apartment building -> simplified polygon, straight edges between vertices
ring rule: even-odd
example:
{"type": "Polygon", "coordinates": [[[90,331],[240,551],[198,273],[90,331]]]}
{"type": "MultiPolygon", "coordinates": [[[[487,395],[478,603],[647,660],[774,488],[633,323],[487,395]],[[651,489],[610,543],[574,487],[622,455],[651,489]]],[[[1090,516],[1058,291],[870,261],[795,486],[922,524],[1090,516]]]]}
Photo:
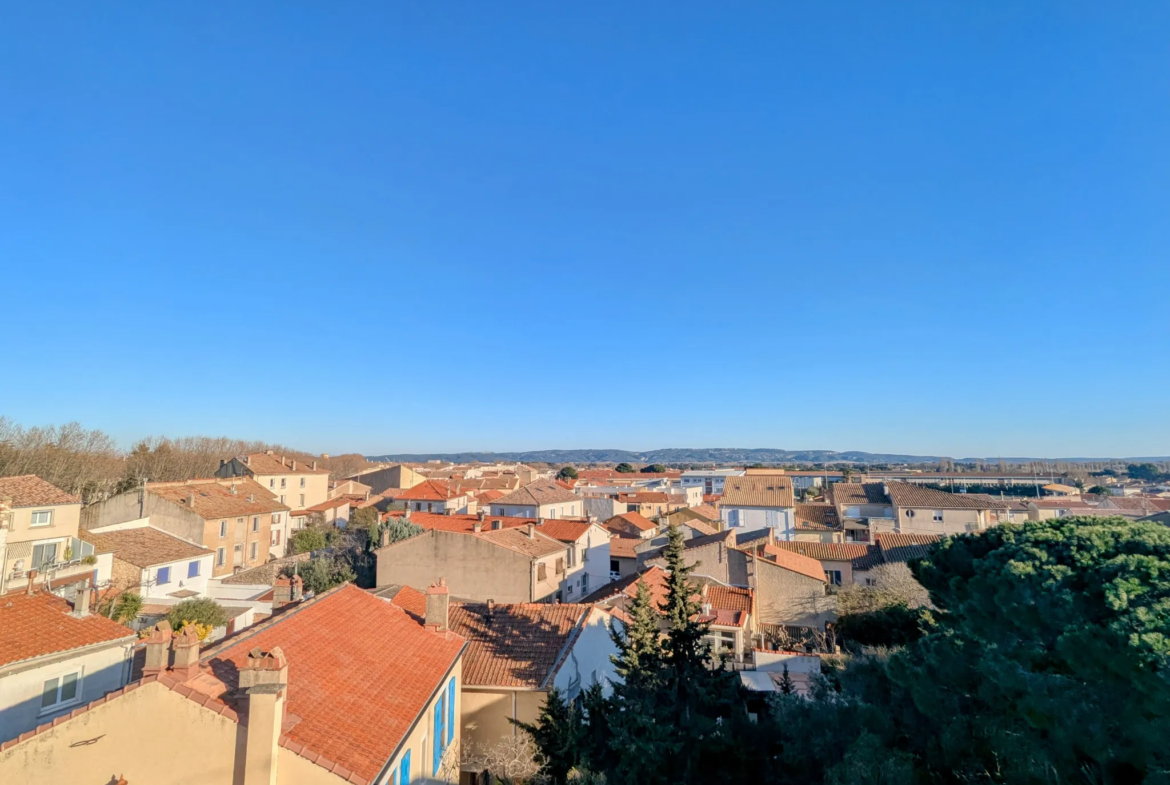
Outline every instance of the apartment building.
{"type": "Polygon", "coordinates": [[[25,588],[31,578],[34,583],[41,584],[50,576],[57,583],[87,576],[93,577],[97,567],[97,557],[92,545],[78,538],[81,500],[34,475],[0,477],[0,593],[18,587],[25,588]]]}
{"type": "Polygon", "coordinates": [[[186,599],[206,595],[214,568],[215,552],[150,526],[148,518],[96,529],[82,529],[79,536],[102,552],[111,552],[113,560],[110,586],[117,591],[132,591],[148,601],[171,605],[186,599]]]}
{"type": "Polygon", "coordinates": [[[766,529],[773,531],[778,539],[791,540],[795,535],[795,505],[792,481],[785,476],[773,475],[746,476],[729,478],[725,483],[719,509],[724,527],[750,531],[766,529]]]}
{"type": "Polygon", "coordinates": [[[221,478],[246,477],[251,478],[275,496],[280,502],[292,509],[300,510],[325,502],[329,497],[329,470],[322,468],[318,470],[316,461],[305,461],[278,455],[270,451],[240,456],[222,462],[215,476],[221,478]]]}
{"type": "Polygon", "coordinates": [[[583,500],[573,492],[561,487],[552,481],[538,481],[524,486],[492,502],[490,506],[490,514],[514,517],[539,518],[583,518],[583,500]]]}
{"type": "Polygon", "coordinates": [[[266,562],[276,539],[286,537],[289,508],[272,493],[251,478],[241,477],[232,479],[205,479],[147,484],[143,487],[120,494],[86,508],[82,516],[82,528],[99,531],[111,525],[149,518],[151,526],[215,552],[211,577],[219,577],[266,562]]]}
{"type": "Polygon", "coordinates": [[[830,486],[829,497],[847,534],[852,533],[854,539],[871,542],[877,532],[891,532],[912,534],[944,535],[982,531],[1008,517],[1010,504],[982,495],[953,494],[902,482],[877,483],[838,483],[830,486]]]}

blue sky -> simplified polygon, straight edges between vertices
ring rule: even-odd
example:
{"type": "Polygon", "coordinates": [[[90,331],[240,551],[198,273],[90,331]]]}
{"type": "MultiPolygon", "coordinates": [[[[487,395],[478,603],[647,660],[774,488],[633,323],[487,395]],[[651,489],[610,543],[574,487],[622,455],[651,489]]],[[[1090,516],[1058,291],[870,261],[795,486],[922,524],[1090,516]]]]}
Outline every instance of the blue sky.
{"type": "Polygon", "coordinates": [[[574,447],[757,446],[979,455],[1169,454],[1170,292],[1170,3],[929,2],[705,3],[395,2],[391,3],[11,4],[0,13],[0,276],[4,291],[0,412],[28,425],[78,420],[127,440],[150,434],[228,434],[325,451],[385,452],[574,447]]]}

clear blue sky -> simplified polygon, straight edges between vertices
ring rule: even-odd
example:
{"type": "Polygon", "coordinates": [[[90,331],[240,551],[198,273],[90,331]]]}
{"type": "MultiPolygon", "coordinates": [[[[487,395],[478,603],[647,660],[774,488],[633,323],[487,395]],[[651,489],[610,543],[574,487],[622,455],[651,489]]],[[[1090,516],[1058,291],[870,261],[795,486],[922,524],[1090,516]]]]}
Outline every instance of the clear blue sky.
{"type": "Polygon", "coordinates": [[[127,440],[147,434],[226,434],[333,452],[576,447],[757,446],[979,455],[1170,454],[1170,3],[966,2],[557,3],[545,2],[11,3],[0,13],[0,260],[4,302],[0,341],[0,412],[28,425],[78,420],[127,440]]]}

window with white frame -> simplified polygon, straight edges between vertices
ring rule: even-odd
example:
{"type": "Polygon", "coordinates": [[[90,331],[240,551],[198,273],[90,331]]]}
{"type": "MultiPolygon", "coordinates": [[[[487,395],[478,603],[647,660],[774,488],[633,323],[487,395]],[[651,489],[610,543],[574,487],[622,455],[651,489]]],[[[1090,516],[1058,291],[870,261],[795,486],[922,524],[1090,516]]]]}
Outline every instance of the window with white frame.
{"type": "Polygon", "coordinates": [[[259,531],[259,516],[254,516],[252,522],[252,530],[254,533],[259,531]]]}
{"type": "Polygon", "coordinates": [[[170,583],[170,574],[171,570],[169,566],[158,568],[156,580],[158,585],[165,585],[170,583]]]}
{"type": "Polygon", "coordinates": [[[287,483],[286,482],[286,478],[281,478],[280,488],[286,488],[287,483]]]}
{"type": "Polygon", "coordinates": [[[226,552],[225,548],[221,547],[217,549],[217,566],[224,566],[226,558],[226,552]]]}
{"type": "Polygon", "coordinates": [[[275,478],[271,478],[270,481],[270,489],[274,489],[275,487],[275,478]]]}
{"type": "Polygon", "coordinates": [[[307,487],[306,486],[306,478],[302,477],[301,476],[299,484],[301,488],[307,487]]]}
{"type": "Polygon", "coordinates": [[[33,511],[31,516],[30,527],[36,527],[49,526],[52,522],[52,511],[50,510],[33,511]]]}
{"type": "Polygon", "coordinates": [[[41,712],[50,711],[66,705],[79,702],[81,697],[81,671],[76,671],[49,679],[44,682],[41,703],[41,712]]]}
{"type": "Polygon", "coordinates": [[[220,524],[219,538],[226,538],[227,532],[227,521],[223,519],[220,524]]]}
{"type": "Polygon", "coordinates": [[[258,542],[254,541],[250,543],[250,560],[255,560],[258,555],[258,542]]]}
{"type": "Polygon", "coordinates": [[[943,522],[943,511],[939,510],[935,510],[933,514],[933,521],[938,522],[943,522]]]}

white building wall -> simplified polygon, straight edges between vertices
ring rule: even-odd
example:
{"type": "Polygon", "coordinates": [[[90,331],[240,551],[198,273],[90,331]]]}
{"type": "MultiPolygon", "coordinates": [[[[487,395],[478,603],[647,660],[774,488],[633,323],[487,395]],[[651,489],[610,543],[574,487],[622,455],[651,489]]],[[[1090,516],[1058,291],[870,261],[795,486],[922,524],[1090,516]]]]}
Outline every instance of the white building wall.
{"type": "Polygon", "coordinates": [[[579,634],[554,678],[553,686],[565,692],[572,698],[596,682],[601,684],[607,696],[611,691],[611,684],[618,679],[611,657],[618,653],[610,636],[610,625],[617,625],[621,630],[621,623],[603,611],[595,608],[590,611],[579,634]]]}
{"type": "Polygon", "coordinates": [[[794,538],[794,510],[786,508],[738,507],[721,507],[721,518],[725,527],[752,531],[771,528],[776,534],[777,539],[788,540],[794,538]]]}
{"type": "Polygon", "coordinates": [[[56,661],[22,670],[7,673],[0,669],[0,741],[11,739],[38,726],[123,686],[127,683],[135,638],[122,644],[71,656],[67,655],[56,661]],[[42,709],[42,699],[46,681],[79,672],[77,696],[68,702],[42,709]]]}
{"type": "Polygon", "coordinates": [[[163,565],[158,565],[143,569],[140,593],[144,600],[175,600],[167,595],[183,590],[195,591],[201,596],[206,596],[213,568],[214,554],[210,553],[200,557],[178,561],[163,565]],[[159,585],[159,571],[164,568],[170,568],[169,583],[159,585]],[[189,578],[189,565],[193,562],[199,563],[199,575],[189,578]]]}

